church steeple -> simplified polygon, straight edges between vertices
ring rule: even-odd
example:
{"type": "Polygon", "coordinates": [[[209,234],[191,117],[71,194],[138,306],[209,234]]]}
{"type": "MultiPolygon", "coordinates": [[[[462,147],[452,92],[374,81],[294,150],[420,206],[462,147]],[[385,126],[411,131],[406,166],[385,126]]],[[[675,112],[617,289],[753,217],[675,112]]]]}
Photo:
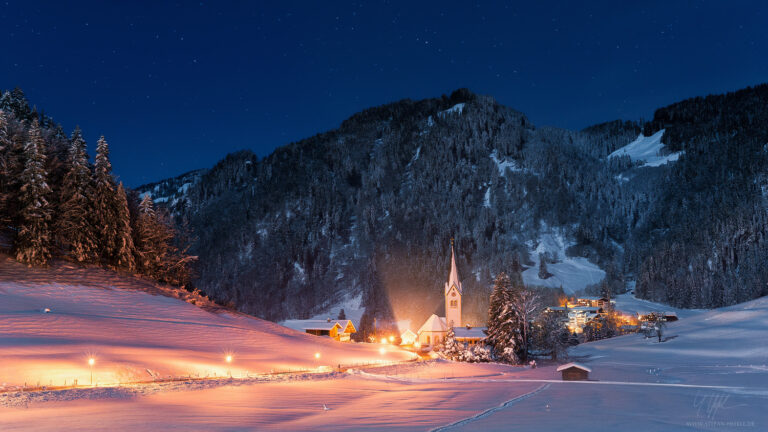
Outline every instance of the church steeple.
{"type": "Polygon", "coordinates": [[[445,291],[447,296],[448,291],[452,286],[456,286],[459,294],[463,294],[461,282],[460,282],[457,268],[456,264],[454,248],[454,240],[455,239],[451,238],[451,268],[448,280],[445,291]]]}
{"type": "Polygon", "coordinates": [[[445,297],[446,324],[450,327],[462,326],[461,312],[462,306],[461,301],[463,293],[462,285],[460,280],[456,263],[453,237],[451,240],[451,268],[448,280],[445,285],[444,295],[445,297]]]}

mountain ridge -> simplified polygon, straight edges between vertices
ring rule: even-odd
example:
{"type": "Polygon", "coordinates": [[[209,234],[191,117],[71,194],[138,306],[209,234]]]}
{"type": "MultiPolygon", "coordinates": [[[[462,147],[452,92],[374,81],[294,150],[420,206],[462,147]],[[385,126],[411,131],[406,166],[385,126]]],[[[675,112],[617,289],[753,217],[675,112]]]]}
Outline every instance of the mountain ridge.
{"type": "MultiPolygon", "coordinates": [[[[535,266],[541,258],[552,264],[565,257],[532,255],[542,234],[558,233],[571,241],[567,255],[586,258],[606,271],[606,285],[615,292],[623,291],[625,274],[638,280],[638,293],[650,299],[690,307],[723,305],[763,293],[759,288],[727,298],[710,293],[693,302],[683,299],[683,289],[670,287],[684,276],[662,275],[648,263],[670,246],[658,234],[673,222],[663,217],[671,201],[695,192],[697,187],[679,173],[707,163],[700,149],[661,167],[641,167],[629,157],[607,157],[642,134],[648,136],[665,128],[661,141],[671,151],[690,150],[694,146],[752,147],[766,132],[750,133],[748,140],[732,139],[722,144],[721,128],[751,128],[767,114],[755,100],[768,100],[766,84],[723,95],[689,99],[657,110],[652,121],[645,123],[617,120],[574,131],[548,127],[535,127],[522,113],[464,89],[440,98],[412,101],[407,99],[362,111],[341,123],[340,127],[282,147],[262,159],[247,150],[231,154],[208,170],[194,171],[200,175],[185,191],[165,197],[177,218],[192,226],[199,237],[195,252],[201,256],[199,286],[208,293],[247,312],[275,320],[305,317],[329,311],[346,297],[362,295],[367,312],[364,319],[406,316],[415,319],[439,309],[438,287],[445,274],[448,238],[456,237],[461,273],[469,281],[468,312],[474,321],[481,321],[492,275],[505,270],[515,254],[526,266],[535,266]],[[702,134],[692,141],[688,124],[701,111],[702,134]],[[734,119],[726,119],[730,105],[741,107],[734,119]],[[672,180],[681,182],[683,190],[676,190],[672,180]]],[[[727,152],[715,155],[730,176],[740,169],[727,152]]],[[[751,179],[756,181],[766,161],[762,153],[757,154],[751,179]]],[[[711,181],[705,185],[710,201],[726,192],[711,181]]],[[[714,213],[707,226],[728,224],[726,215],[714,213]]],[[[752,188],[742,196],[743,205],[761,199],[752,188]]],[[[762,214],[751,228],[762,236],[765,226],[762,214]]],[[[749,277],[768,280],[768,276],[750,269],[749,277]]],[[[739,186],[748,187],[749,177],[740,175],[739,186]]],[[[723,284],[707,275],[705,285],[723,284]]],[[[752,255],[765,253],[762,240],[752,255]]],[[[160,183],[138,188],[147,193],[160,183]]],[[[689,289],[694,283],[689,274],[685,283],[689,289]]],[[[682,220],[696,219],[689,213],[682,220]]]]}

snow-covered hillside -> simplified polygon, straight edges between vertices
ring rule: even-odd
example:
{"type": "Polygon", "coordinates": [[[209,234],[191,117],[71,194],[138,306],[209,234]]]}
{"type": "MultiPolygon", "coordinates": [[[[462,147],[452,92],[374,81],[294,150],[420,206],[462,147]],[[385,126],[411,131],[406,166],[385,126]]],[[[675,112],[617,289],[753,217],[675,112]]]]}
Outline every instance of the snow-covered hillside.
{"type": "Polygon", "coordinates": [[[122,276],[100,269],[82,269],[66,264],[57,264],[49,269],[29,269],[0,254],[0,386],[41,385],[88,384],[90,379],[89,358],[94,357],[93,380],[102,383],[149,380],[157,377],[178,376],[223,376],[227,374],[263,373],[272,371],[393,360],[403,360],[413,357],[410,353],[393,348],[382,354],[377,346],[362,344],[346,344],[297,332],[267,321],[228,311],[199,299],[200,307],[172,297],[176,291],[137,278],[122,276]],[[231,364],[225,361],[227,354],[233,357],[231,364]]]}
{"type": "Polygon", "coordinates": [[[614,297],[615,304],[615,308],[623,313],[632,315],[645,314],[652,312],[673,312],[680,318],[685,318],[697,315],[705,311],[698,309],[682,309],[637,298],[632,294],[628,292],[614,297]]]}
{"type": "Polygon", "coordinates": [[[627,155],[635,162],[642,162],[645,166],[656,167],[675,161],[679,158],[682,152],[663,154],[663,150],[665,146],[661,141],[664,131],[663,129],[648,137],[641,134],[633,141],[627,145],[618,149],[609,155],[609,158],[627,155]]]}
{"type": "Polygon", "coordinates": [[[525,284],[553,288],[562,287],[566,294],[572,294],[584,289],[589,285],[597,284],[605,278],[605,272],[587,259],[583,257],[566,257],[566,248],[571,245],[560,232],[548,232],[540,235],[537,243],[530,242],[531,254],[537,265],[527,269],[522,273],[525,284]],[[545,279],[539,278],[538,258],[542,254],[555,262],[547,264],[547,270],[552,276],[545,279]]]}
{"type": "MultiPolygon", "coordinates": [[[[220,383],[211,385],[181,384],[164,388],[125,388],[102,392],[83,389],[80,393],[0,394],[0,430],[99,430],[108,424],[112,430],[281,430],[351,431],[368,430],[502,431],[515,430],[558,431],[629,430],[656,431],[729,431],[768,430],[768,297],[713,311],[697,311],[666,327],[664,343],[635,334],[579,345],[570,351],[571,359],[591,368],[590,381],[562,381],[555,364],[543,364],[535,369],[492,364],[471,364],[442,361],[409,363],[376,370],[352,370],[344,374],[276,380],[220,383]]],[[[25,290],[3,281],[3,300],[14,299],[18,311],[0,315],[7,321],[15,315],[28,316],[20,331],[36,335],[43,332],[32,303],[45,298],[36,293],[28,305],[17,302],[25,290]]],[[[224,340],[242,330],[218,320],[202,319],[208,312],[189,314],[184,306],[172,309],[189,325],[209,326],[218,324],[224,327],[201,332],[206,344],[216,344],[207,334],[213,332],[224,340]]],[[[26,351],[16,362],[56,355],[50,346],[62,347],[54,337],[43,341],[35,335],[29,347],[22,341],[14,341],[15,351],[26,351]]],[[[308,339],[295,335],[295,339],[270,340],[288,344],[268,350],[288,356],[307,347],[308,339]]],[[[101,301],[89,308],[92,319],[98,310],[115,312],[130,305],[111,297],[101,298],[120,303],[113,307],[101,301]]],[[[163,354],[179,357],[185,350],[170,336],[163,337],[163,354]]],[[[137,325],[145,331],[165,324],[155,322],[137,325]]],[[[253,320],[254,334],[266,323],[253,320]]],[[[114,335],[119,341],[139,337],[114,335]]],[[[5,352],[9,338],[5,335],[1,346],[5,352]]],[[[109,324],[112,319],[101,317],[97,321],[109,324]]],[[[108,292],[125,290],[91,287],[108,292]]],[[[40,293],[27,277],[27,286],[40,293]]],[[[131,348],[147,353],[145,346],[131,348]]],[[[3,335],[14,331],[4,326],[3,335]]],[[[180,302],[165,298],[172,305],[180,302]]],[[[3,367],[9,363],[3,355],[3,367]]]]}

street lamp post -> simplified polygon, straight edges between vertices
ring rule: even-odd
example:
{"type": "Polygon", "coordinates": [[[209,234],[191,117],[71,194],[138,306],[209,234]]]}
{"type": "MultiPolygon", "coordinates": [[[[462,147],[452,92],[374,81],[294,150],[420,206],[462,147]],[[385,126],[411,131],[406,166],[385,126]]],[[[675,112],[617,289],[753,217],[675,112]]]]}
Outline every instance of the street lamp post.
{"type": "Polygon", "coordinates": [[[91,357],[91,358],[88,359],[88,363],[90,368],[90,383],[92,387],[93,385],[93,367],[95,363],[95,359],[91,357]]]}

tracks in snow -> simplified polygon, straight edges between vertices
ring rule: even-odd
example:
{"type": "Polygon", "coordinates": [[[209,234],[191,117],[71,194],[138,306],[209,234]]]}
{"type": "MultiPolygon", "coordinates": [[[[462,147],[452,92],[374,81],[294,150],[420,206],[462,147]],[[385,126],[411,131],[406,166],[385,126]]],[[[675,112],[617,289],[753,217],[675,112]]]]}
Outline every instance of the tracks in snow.
{"type": "Polygon", "coordinates": [[[473,416],[469,417],[447,425],[432,429],[430,432],[437,432],[446,431],[453,428],[466,425],[470,423],[488,416],[498,411],[506,408],[531,397],[542,391],[547,389],[551,385],[548,383],[540,386],[534,390],[516,397],[507,401],[496,407],[491,408],[473,416]]]}

